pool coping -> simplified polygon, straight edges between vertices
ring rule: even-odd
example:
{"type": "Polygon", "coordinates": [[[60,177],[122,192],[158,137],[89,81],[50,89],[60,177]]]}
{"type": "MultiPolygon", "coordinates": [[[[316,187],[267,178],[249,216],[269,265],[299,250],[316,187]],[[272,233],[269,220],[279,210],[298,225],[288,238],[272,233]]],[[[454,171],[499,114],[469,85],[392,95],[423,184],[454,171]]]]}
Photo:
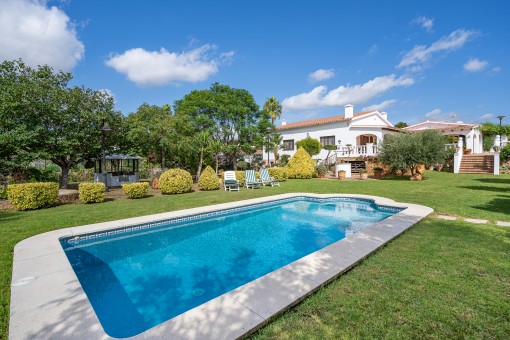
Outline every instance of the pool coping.
{"type": "Polygon", "coordinates": [[[182,339],[234,339],[252,332],[265,324],[272,318],[296,304],[321,287],[338,277],[375,251],[433,212],[431,208],[419,205],[396,202],[390,199],[368,195],[291,193],[207,206],[57,230],[34,236],[19,242],[14,249],[13,273],[11,287],[11,302],[9,332],[9,339],[24,339],[31,338],[48,339],[53,338],[114,339],[105,333],[60,244],[60,238],[168,219],[296,197],[329,198],[357,198],[373,200],[376,204],[406,209],[326,247],[192,309],[129,339],[165,338],[182,339]]]}

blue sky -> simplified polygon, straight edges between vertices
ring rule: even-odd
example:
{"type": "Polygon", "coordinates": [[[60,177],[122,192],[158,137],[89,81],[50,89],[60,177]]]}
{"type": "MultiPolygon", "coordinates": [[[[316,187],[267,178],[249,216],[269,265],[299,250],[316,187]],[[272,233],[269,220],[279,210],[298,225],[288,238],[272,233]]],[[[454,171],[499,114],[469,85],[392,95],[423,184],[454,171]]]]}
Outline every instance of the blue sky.
{"type": "Polygon", "coordinates": [[[250,91],[260,107],[269,96],[275,96],[284,106],[282,118],[289,122],[343,114],[343,105],[353,103],[356,112],[368,109],[386,111],[391,122],[403,121],[412,124],[425,120],[461,121],[474,123],[497,122],[496,116],[505,115],[509,124],[510,68],[510,4],[505,1],[282,1],[110,1],[88,0],[84,1],[0,0],[0,60],[22,58],[30,65],[45,64],[74,73],[73,84],[109,91],[115,98],[117,108],[126,115],[145,102],[156,105],[171,104],[194,89],[207,89],[214,81],[250,91]]]}

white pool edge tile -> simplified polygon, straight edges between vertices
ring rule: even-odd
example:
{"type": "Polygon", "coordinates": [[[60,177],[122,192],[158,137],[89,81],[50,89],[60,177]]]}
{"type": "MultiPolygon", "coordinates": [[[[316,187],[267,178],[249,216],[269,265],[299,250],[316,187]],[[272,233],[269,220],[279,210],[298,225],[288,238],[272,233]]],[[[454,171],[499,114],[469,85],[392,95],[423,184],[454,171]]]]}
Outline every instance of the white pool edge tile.
{"type": "Polygon", "coordinates": [[[11,288],[11,306],[9,339],[26,339],[35,335],[39,338],[111,339],[103,330],[59,242],[59,238],[107,230],[131,225],[232,208],[277,200],[302,196],[317,198],[358,198],[374,200],[375,204],[406,208],[402,211],[359,232],[216,298],[129,339],[165,338],[186,339],[205,339],[213,337],[217,339],[234,339],[249,333],[262,326],[275,316],[294,305],[346,271],[378,249],[433,212],[431,208],[413,204],[399,203],[386,198],[366,195],[292,193],[189,209],[57,230],[34,236],[18,243],[14,249],[13,282],[23,283],[26,278],[29,284],[11,288]],[[48,262],[46,272],[41,268],[40,259],[43,255],[59,263],[55,270],[48,262]],[[26,289],[35,290],[38,294],[36,304],[24,300],[26,289]],[[48,280],[55,282],[55,287],[46,289],[48,280]],[[259,301],[271,301],[269,305],[259,301]],[[81,326],[77,328],[77,319],[81,326]],[[61,264],[65,259],[66,265],[61,264]]]}

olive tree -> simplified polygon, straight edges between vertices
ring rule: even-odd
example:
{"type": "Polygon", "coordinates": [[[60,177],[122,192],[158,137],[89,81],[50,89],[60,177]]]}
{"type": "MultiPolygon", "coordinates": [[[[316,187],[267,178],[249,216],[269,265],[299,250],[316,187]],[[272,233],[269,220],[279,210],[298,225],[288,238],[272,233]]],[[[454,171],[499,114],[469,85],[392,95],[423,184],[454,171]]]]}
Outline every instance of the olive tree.
{"type": "Polygon", "coordinates": [[[402,170],[409,169],[412,175],[416,174],[416,170],[419,165],[431,165],[444,162],[447,156],[445,147],[446,137],[435,130],[425,130],[417,133],[401,133],[385,136],[381,147],[381,151],[379,155],[379,160],[383,163],[393,168],[402,170]]]}

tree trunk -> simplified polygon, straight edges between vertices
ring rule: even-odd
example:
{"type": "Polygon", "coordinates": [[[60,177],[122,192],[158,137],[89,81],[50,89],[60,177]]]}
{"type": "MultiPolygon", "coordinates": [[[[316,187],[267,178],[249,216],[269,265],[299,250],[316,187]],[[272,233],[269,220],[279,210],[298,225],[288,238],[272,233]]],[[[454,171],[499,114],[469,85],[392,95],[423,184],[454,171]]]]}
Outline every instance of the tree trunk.
{"type": "Polygon", "coordinates": [[[202,147],[200,152],[200,156],[199,163],[197,171],[197,182],[200,177],[201,171],[201,170],[203,163],[203,154],[204,148],[202,147]]]}
{"type": "Polygon", "coordinates": [[[278,161],[279,157],[278,151],[278,147],[276,144],[273,151],[274,151],[274,154],[275,162],[278,161]]]}
{"type": "Polygon", "coordinates": [[[67,189],[68,187],[68,177],[69,171],[71,166],[67,165],[63,166],[61,166],[61,171],[62,171],[60,184],[60,188],[63,189],[67,189]]]}
{"type": "Polygon", "coordinates": [[[234,154],[231,159],[232,159],[233,166],[233,170],[236,171],[237,171],[237,158],[234,154]]]}
{"type": "Polygon", "coordinates": [[[218,154],[215,155],[216,168],[215,171],[216,169],[216,174],[218,174],[219,162],[218,157],[219,159],[218,154]]]}
{"type": "Polygon", "coordinates": [[[162,172],[166,171],[165,170],[165,152],[166,151],[162,150],[162,155],[161,153],[162,160],[161,164],[162,172]]]}

